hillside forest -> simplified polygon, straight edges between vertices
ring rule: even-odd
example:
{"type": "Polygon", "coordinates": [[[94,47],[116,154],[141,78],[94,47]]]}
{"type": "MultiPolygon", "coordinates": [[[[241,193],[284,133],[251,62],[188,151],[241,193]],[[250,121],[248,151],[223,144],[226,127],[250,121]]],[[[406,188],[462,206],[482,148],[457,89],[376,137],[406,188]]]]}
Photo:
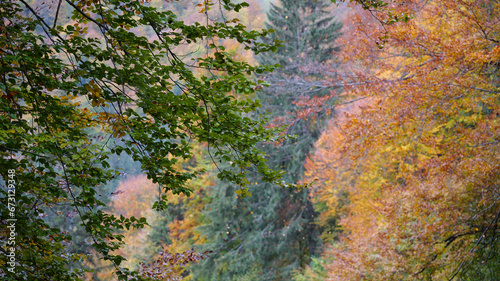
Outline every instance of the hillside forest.
{"type": "Polygon", "coordinates": [[[0,0],[0,201],[0,277],[5,280],[259,280],[293,281],[423,280],[500,281],[500,0],[339,0],[183,0],[0,0]]]}

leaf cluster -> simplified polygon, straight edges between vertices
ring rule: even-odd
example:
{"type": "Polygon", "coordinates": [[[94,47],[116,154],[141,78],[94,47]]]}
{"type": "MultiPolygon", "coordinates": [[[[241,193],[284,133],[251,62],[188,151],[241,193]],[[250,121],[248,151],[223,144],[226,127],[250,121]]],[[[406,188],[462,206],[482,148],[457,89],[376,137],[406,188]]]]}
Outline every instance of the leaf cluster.
{"type": "MultiPolygon", "coordinates": [[[[125,153],[140,164],[143,172],[156,184],[161,186],[163,193],[153,207],[160,210],[168,207],[166,192],[189,195],[192,191],[185,186],[186,182],[198,176],[202,171],[178,171],[175,163],[192,157],[193,140],[206,143],[215,163],[231,161],[234,165],[219,170],[219,177],[241,186],[246,185],[245,170],[253,164],[266,181],[276,181],[282,174],[268,168],[263,154],[254,146],[260,141],[274,140],[275,130],[267,128],[265,118],[248,118],[259,105],[252,97],[258,85],[248,77],[253,74],[272,70],[267,66],[252,66],[245,62],[235,61],[215,39],[234,39],[247,49],[257,53],[273,50],[274,46],[260,42],[270,31],[247,31],[243,25],[207,20],[205,24],[197,22],[188,24],[178,18],[173,11],[156,9],[145,1],[119,0],[94,1],[88,0],[64,0],[55,5],[22,1],[1,1],[0,70],[0,162],[2,179],[7,180],[7,170],[16,170],[16,213],[18,217],[16,244],[18,272],[14,276],[6,270],[6,255],[2,255],[2,276],[9,278],[79,280],[81,272],[70,270],[68,255],[73,259],[83,259],[84,255],[65,252],[65,246],[73,237],[64,230],[54,227],[52,218],[45,215],[63,206],[67,211],[61,219],[75,213],[94,249],[105,259],[112,262],[122,279],[135,274],[119,266],[125,258],[115,252],[123,242],[117,230],[143,227],[148,223],[142,218],[117,217],[104,212],[105,202],[100,193],[101,187],[121,174],[109,164],[109,157],[125,153]],[[204,43],[207,52],[188,62],[183,59],[182,47],[204,43]],[[58,19],[59,11],[54,17],[44,18],[41,11],[55,8],[71,13],[71,19],[58,19]],[[148,30],[153,37],[142,36],[136,30],[148,30]]],[[[220,4],[225,11],[237,11],[249,4],[224,1],[220,4]]],[[[6,203],[0,209],[3,219],[10,215],[6,203]]],[[[8,193],[6,186],[1,189],[0,198],[7,201],[8,193]]]]}

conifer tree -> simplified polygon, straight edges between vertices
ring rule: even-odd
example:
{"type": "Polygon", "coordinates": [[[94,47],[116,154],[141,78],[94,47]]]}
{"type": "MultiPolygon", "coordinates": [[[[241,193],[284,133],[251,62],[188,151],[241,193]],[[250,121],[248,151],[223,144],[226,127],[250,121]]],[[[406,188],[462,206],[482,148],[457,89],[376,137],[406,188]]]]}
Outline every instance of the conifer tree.
{"type": "Polygon", "coordinates": [[[265,28],[274,29],[274,33],[269,36],[266,41],[271,42],[277,40],[282,41],[282,46],[276,53],[261,55],[260,60],[261,64],[274,64],[279,63],[282,67],[282,72],[293,73],[297,73],[301,70],[296,66],[303,66],[318,63],[323,63],[332,59],[332,52],[339,51],[339,47],[335,46],[335,41],[340,35],[339,31],[342,25],[340,22],[336,22],[329,12],[329,2],[309,0],[304,1],[298,0],[280,0],[278,5],[271,4],[271,7],[268,13],[268,22],[265,28]]]}
{"type": "MultiPolygon", "coordinates": [[[[201,231],[211,240],[203,250],[215,251],[211,258],[194,267],[195,280],[291,280],[293,271],[308,264],[320,245],[319,233],[313,223],[315,215],[307,190],[290,190],[260,181],[255,172],[249,176],[251,197],[240,199],[233,193],[239,188],[233,184],[224,182],[215,185],[211,194],[213,201],[207,205],[206,216],[210,220],[210,224],[200,227],[201,231]]],[[[339,49],[333,45],[341,27],[327,12],[328,5],[325,1],[280,0],[279,5],[273,5],[268,14],[269,22],[267,28],[273,28],[276,32],[268,39],[283,41],[283,46],[276,53],[259,57],[259,62],[263,64],[279,64],[283,67],[266,78],[271,83],[270,87],[259,93],[263,112],[267,112],[271,121],[285,119],[298,109],[294,102],[300,97],[306,95],[316,96],[330,94],[330,89],[311,90],[280,82],[297,75],[313,83],[323,78],[320,74],[303,70],[309,66],[316,66],[333,61],[333,51],[339,49]]],[[[287,182],[298,183],[304,172],[303,163],[320,134],[321,118],[314,120],[302,120],[294,122],[288,127],[287,134],[297,137],[278,144],[270,143],[261,143],[262,149],[268,156],[267,160],[270,167],[283,170],[286,174],[283,179],[287,182]]]]}

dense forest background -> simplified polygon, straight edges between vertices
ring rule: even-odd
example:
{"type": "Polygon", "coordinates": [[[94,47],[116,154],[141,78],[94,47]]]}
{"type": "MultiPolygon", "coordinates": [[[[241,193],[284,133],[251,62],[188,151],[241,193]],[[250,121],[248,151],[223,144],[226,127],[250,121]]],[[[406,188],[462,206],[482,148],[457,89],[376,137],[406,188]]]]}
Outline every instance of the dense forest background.
{"type": "MultiPolygon", "coordinates": [[[[119,169],[121,174],[97,190],[107,204],[100,209],[111,214],[146,218],[149,225],[141,229],[122,230],[125,244],[118,252],[125,257],[124,267],[136,270],[155,261],[163,254],[202,253],[196,261],[167,268],[180,278],[191,280],[497,280],[500,275],[499,239],[500,195],[500,2],[493,0],[467,1],[444,0],[422,1],[393,1],[376,9],[357,3],[335,3],[321,0],[251,0],[247,8],[233,14],[248,30],[270,28],[276,30],[267,36],[268,43],[282,41],[277,51],[255,55],[230,39],[219,42],[235,61],[246,61],[252,65],[279,64],[281,68],[251,78],[267,82],[252,98],[260,101],[261,106],[254,114],[268,116],[268,127],[281,127],[284,138],[279,141],[261,141],[257,146],[265,153],[269,168],[285,171],[282,181],[289,183],[313,183],[309,189],[288,188],[262,180],[256,168],[247,169],[248,189],[242,190],[234,183],[216,177],[217,170],[232,163],[213,163],[208,142],[194,142],[192,157],[174,164],[178,172],[204,171],[186,184],[192,195],[167,193],[168,209],[156,212],[151,207],[160,193],[157,186],[142,171],[141,164],[125,154],[109,158],[110,167],[119,169]]],[[[84,275],[84,280],[114,280],[114,265],[98,257],[77,218],[66,205],[56,206],[44,218],[73,236],[73,242],[67,244],[66,252],[85,254],[86,258],[70,264],[75,269],[90,269],[84,275]]],[[[173,12],[187,23],[202,22],[206,17],[197,1],[169,1],[151,0],[148,5],[173,12]]],[[[58,9],[59,21],[71,22],[69,5],[42,5],[43,0],[30,0],[33,6],[47,7],[39,13],[50,22],[58,9]]],[[[178,48],[185,62],[205,51],[203,42],[178,48]]],[[[149,38],[156,36],[138,28],[133,32],[149,38]]],[[[88,37],[97,31],[87,30],[88,37]]]]}
{"type": "MultiPolygon", "coordinates": [[[[172,253],[179,253],[192,249],[200,252],[211,251],[208,258],[180,270],[185,278],[196,280],[290,280],[297,271],[311,263],[311,257],[320,256],[322,243],[319,230],[315,222],[317,217],[307,189],[300,190],[286,189],[260,180],[257,171],[249,171],[250,196],[243,199],[238,199],[238,187],[231,183],[218,180],[214,175],[215,166],[211,164],[206,145],[198,144],[196,157],[179,165],[179,169],[193,170],[202,169],[209,170],[205,175],[189,183],[188,187],[195,192],[191,197],[169,195],[169,210],[160,213],[152,211],[150,207],[155,199],[155,186],[140,173],[140,164],[118,157],[112,165],[123,168],[122,163],[128,163],[124,170],[125,176],[108,189],[113,195],[110,204],[112,213],[127,216],[146,217],[151,224],[150,228],[130,231],[125,234],[126,245],[122,250],[129,266],[136,269],[141,262],[151,262],[159,251],[164,249],[172,253]]],[[[259,78],[267,81],[271,84],[254,97],[262,101],[259,114],[269,115],[272,126],[287,126],[285,133],[294,137],[282,143],[263,143],[259,146],[267,155],[270,167],[286,171],[284,182],[299,183],[304,175],[304,164],[327,121],[332,115],[323,111],[313,118],[297,119],[304,107],[296,104],[301,100],[308,98],[326,97],[340,92],[340,86],[326,84],[327,79],[335,79],[334,69],[339,64],[333,53],[341,50],[335,40],[340,36],[342,24],[335,15],[336,9],[330,1],[286,1],[274,3],[254,1],[236,17],[249,29],[272,28],[276,31],[267,39],[270,43],[278,40],[283,41],[283,47],[276,52],[256,56],[227,42],[222,43],[236,59],[257,64],[280,64],[282,68],[259,78]]],[[[162,5],[180,12],[181,18],[187,21],[196,21],[202,18],[193,6],[175,2],[162,5]]],[[[102,279],[112,276],[113,267],[97,262],[90,266],[98,269],[92,277],[102,279]]],[[[334,98],[326,104],[334,108],[334,98]]],[[[151,1],[151,5],[160,5],[160,2],[151,1]]]]}

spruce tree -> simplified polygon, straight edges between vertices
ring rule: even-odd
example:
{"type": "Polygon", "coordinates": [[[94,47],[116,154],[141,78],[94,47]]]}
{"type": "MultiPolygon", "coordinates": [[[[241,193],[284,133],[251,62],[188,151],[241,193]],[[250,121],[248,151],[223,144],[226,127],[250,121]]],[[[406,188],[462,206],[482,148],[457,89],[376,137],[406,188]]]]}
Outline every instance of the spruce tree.
{"type": "Polygon", "coordinates": [[[324,63],[333,58],[332,53],[341,49],[335,45],[335,41],[340,35],[339,31],[342,26],[341,22],[336,22],[334,18],[330,15],[329,8],[331,4],[329,1],[316,0],[280,0],[278,5],[271,4],[271,8],[268,12],[268,22],[265,27],[269,29],[274,29],[274,33],[269,36],[266,41],[271,42],[278,40],[282,42],[282,47],[275,53],[261,55],[259,60],[261,64],[280,64],[282,68],[281,72],[292,74],[300,73],[300,66],[324,63]]]}
{"type": "MultiPolygon", "coordinates": [[[[255,173],[249,176],[251,197],[240,199],[233,193],[239,188],[232,183],[220,182],[211,191],[212,202],[207,205],[206,216],[211,222],[199,229],[211,240],[202,250],[214,250],[212,257],[193,268],[195,280],[291,280],[293,271],[308,264],[312,255],[316,254],[320,244],[319,233],[314,224],[315,214],[306,190],[296,191],[261,182],[255,173]]],[[[267,113],[270,120],[286,118],[298,109],[294,102],[302,95],[322,95],[329,94],[331,89],[312,91],[281,82],[299,75],[312,83],[324,78],[318,73],[306,72],[303,68],[311,65],[316,66],[333,61],[334,41],[339,35],[341,24],[334,21],[327,11],[328,3],[323,1],[281,0],[278,5],[273,5],[268,13],[269,22],[267,27],[276,30],[270,40],[283,41],[283,47],[273,54],[262,56],[258,59],[261,64],[279,64],[283,67],[266,78],[271,82],[271,86],[260,93],[258,97],[261,101],[263,113],[267,113]]],[[[284,181],[292,183],[298,182],[304,174],[304,162],[320,134],[321,117],[314,120],[302,120],[294,122],[288,129],[286,133],[297,137],[279,144],[261,143],[262,149],[268,156],[267,161],[271,167],[285,171],[284,181]]]]}

